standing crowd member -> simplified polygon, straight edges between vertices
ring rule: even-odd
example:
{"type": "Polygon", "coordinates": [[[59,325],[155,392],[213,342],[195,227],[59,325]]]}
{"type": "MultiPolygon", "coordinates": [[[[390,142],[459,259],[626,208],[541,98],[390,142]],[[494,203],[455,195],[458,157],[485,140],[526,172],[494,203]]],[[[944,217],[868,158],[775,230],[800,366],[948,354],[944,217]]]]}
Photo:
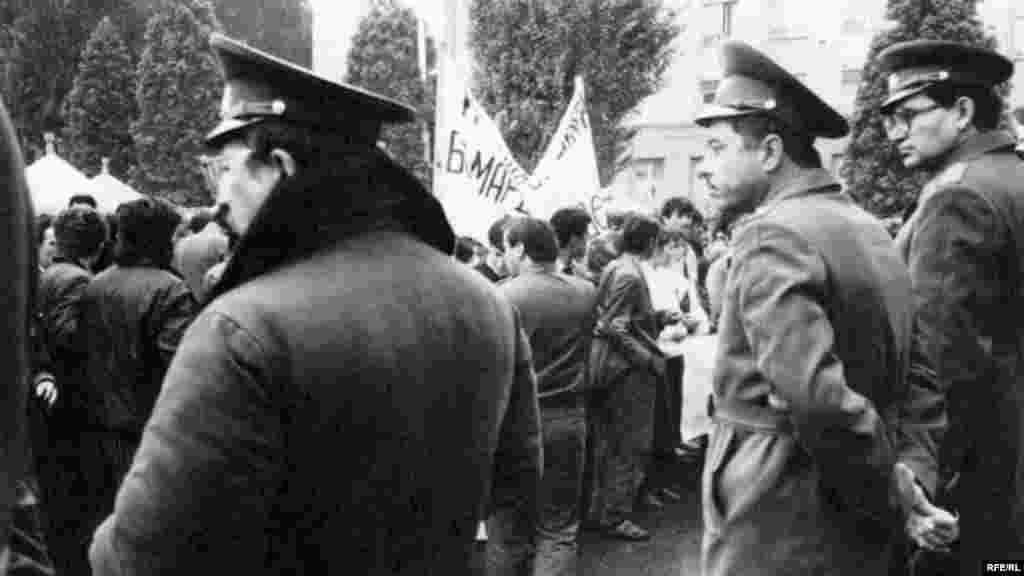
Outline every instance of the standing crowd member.
{"type": "Polygon", "coordinates": [[[714,200],[745,214],[734,235],[732,263],[725,286],[714,380],[713,428],[705,459],[702,482],[704,530],[701,565],[704,575],[756,575],[886,574],[888,549],[899,517],[890,497],[894,461],[885,418],[895,409],[904,389],[911,324],[910,281],[888,234],[876,219],[859,208],[822,166],[812,141],[817,137],[838,138],[849,132],[846,120],[790,74],[760,52],[743,43],[723,44],[723,76],[712,105],[696,120],[708,130],[704,170],[714,200]]]}
{"type": "Polygon", "coordinates": [[[488,230],[488,242],[490,245],[487,254],[479,261],[475,267],[476,270],[493,283],[497,283],[507,276],[503,256],[503,232],[505,226],[510,218],[506,216],[499,219],[493,223],[488,230]]]}
{"type": "Polygon", "coordinates": [[[100,519],[101,508],[110,504],[101,502],[94,494],[102,457],[96,437],[98,426],[89,407],[94,405],[86,379],[86,353],[81,335],[80,301],[92,277],[91,270],[100,256],[107,233],[105,222],[99,213],[88,207],[76,206],[61,212],[53,223],[58,251],[52,263],[41,275],[37,303],[37,321],[44,352],[50,363],[56,391],[47,394],[47,403],[51,404],[34,442],[33,450],[40,482],[46,521],[47,542],[58,573],[67,576],[88,575],[87,549],[90,534],[100,519]]]}
{"type": "Polygon", "coordinates": [[[991,50],[942,41],[915,41],[894,45],[879,55],[880,65],[889,75],[889,95],[882,106],[886,131],[906,167],[934,172],[897,241],[910,273],[916,305],[911,383],[915,401],[913,412],[927,416],[916,436],[927,441],[909,442],[901,454],[900,474],[911,505],[907,525],[909,534],[922,551],[918,569],[953,574],[980,574],[984,563],[1024,559],[1024,323],[1018,320],[1024,315],[1024,161],[1014,153],[1015,138],[999,128],[1002,112],[1001,98],[993,88],[1012,77],[1013,62],[991,50]]]}
{"type": "Polygon", "coordinates": [[[172,205],[163,200],[146,197],[119,205],[116,211],[118,236],[113,265],[93,278],[81,295],[79,326],[82,341],[87,343],[85,381],[92,404],[88,407],[98,427],[97,438],[103,457],[96,467],[95,485],[102,489],[92,496],[105,505],[104,516],[109,513],[120,481],[127,471],[167,369],[183,333],[194,316],[197,304],[185,281],[171,271],[173,233],[181,219],[172,205]]]}
{"type": "Polygon", "coordinates": [[[206,294],[205,275],[211,268],[225,259],[228,249],[228,239],[210,214],[206,212],[199,212],[192,217],[188,223],[186,235],[174,243],[174,267],[183,277],[198,303],[205,301],[206,294]]]}
{"type": "MultiPolygon", "coordinates": [[[[578,574],[578,536],[581,513],[580,507],[586,440],[585,399],[585,364],[596,288],[584,280],[559,270],[559,243],[551,226],[539,219],[518,218],[509,221],[504,233],[504,254],[510,277],[498,287],[502,296],[519,311],[523,327],[531,347],[540,403],[544,460],[544,467],[540,492],[540,513],[536,528],[536,560],[532,574],[538,576],[568,576],[578,574]]],[[[517,526],[510,520],[489,524],[488,534],[500,534],[499,530],[534,530],[534,526],[517,526]]]]}
{"type": "Polygon", "coordinates": [[[665,358],[655,342],[663,326],[680,319],[670,314],[656,314],[652,306],[649,288],[641,264],[654,254],[660,226],[651,218],[635,214],[625,218],[622,234],[622,253],[603,271],[598,288],[594,330],[588,368],[593,377],[593,388],[598,397],[592,400],[588,416],[591,421],[593,460],[588,520],[607,536],[629,540],[648,540],[650,532],[635,523],[631,517],[640,487],[645,483],[646,469],[652,448],[655,401],[660,379],[665,378],[665,358]]]}
{"type": "Polygon", "coordinates": [[[586,210],[576,207],[570,207],[557,210],[550,217],[549,222],[556,235],[558,246],[557,268],[560,273],[585,277],[584,260],[592,218],[586,210]]]}
{"type": "MultiPolygon", "coordinates": [[[[119,489],[112,515],[96,531],[90,555],[95,575],[208,573],[211,566],[229,566],[240,574],[329,573],[396,574],[465,574],[483,502],[495,516],[514,506],[527,516],[535,509],[541,451],[536,382],[518,314],[480,275],[451,260],[455,237],[439,204],[414,177],[375,146],[383,124],[412,122],[413,109],[367,91],[332,81],[216,33],[209,40],[226,74],[221,123],[208,135],[207,144],[217,152],[214,170],[221,220],[238,242],[211,300],[187,331],[170,366],[130,470],[119,489]],[[345,455],[346,465],[324,466],[324,448],[345,455]]],[[[509,574],[533,562],[527,558],[509,574]]]]}

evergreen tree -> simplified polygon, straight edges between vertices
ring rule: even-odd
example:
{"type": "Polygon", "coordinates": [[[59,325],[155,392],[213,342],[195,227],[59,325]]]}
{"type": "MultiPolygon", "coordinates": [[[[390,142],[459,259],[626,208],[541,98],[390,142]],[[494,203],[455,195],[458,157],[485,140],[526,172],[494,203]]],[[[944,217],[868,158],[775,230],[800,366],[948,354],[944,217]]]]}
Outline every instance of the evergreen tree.
{"type": "Polygon", "coordinates": [[[69,160],[80,169],[88,173],[99,172],[102,157],[111,158],[111,172],[124,176],[134,164],[134,153],[131,135],[131,122],[135,115],[134,86],[131,56],[111,18],[104,18],[97,26],[83,51],[74,84],[67,101],[68,140],[70,144],[69,160]]]}
{"type": "MultiPolygon", "coordinates": [[[[433,88],[428,92],[420,78],[417,49],[417,20],[413,11],[390,0],[376,2],[369,13],[360,24],[353,38],[347,61],[347,82],[382,94],[419,108],[419,118],[429,121],[433,120],[434,100],[433,88]]],[[[424,146],[421,123],[385,127],[382,137],[389,154],[429,186],[431,175],[428,163],[424,161],[424,146]]],[[[429,49],[428,63],[434,58],[429,49]]]]}
{"type": "MultiPolygon", "coordinates": [[[[919,171],[911,172],[904,168],[893,146],[888,143],[878,108],[887,96],[886,78],[878,66],[877,56],[882,50],[898,42],[920,39],[931,39],[955,41],[995,49],[995,39],[986,34],[977,14],[977,0],[888,0],[885,17],[896,25],[878,34],[870,45],[851,123],[851,133],[841,173],[849,192],[867,209],[883,217],[898,215],[914,203],[929,175],[919,171]]],[[[1000,89],[1005,99],[1009,85],[1000,89]]]]}
{"type": "Polygon", "coordinates": [[[662,0],[594,0],[587,2],[536,2],[532,0],[472,0],[470,42],[478,65],[475,78],[477,94],[499,123],[510,149],[525,169],[533,170],[573,93],[575,75],[582,75],[586,84],[589,109],[602,184],[610,182],[635,131],[622,125],[622,121],[641,101],[661,87],[663,74],[672,62],[674,40],[680,32],[673,13],[662,0]]]}
{"type": "Polygon", "coordinates": [[[164,197],[178,204],[191,205],[209,204],[210,199],[197,158],[202,152],[203,137],[217,122],[222,81],[216,62],[208,47],[208,38],[203,25],[187,6],[174,2],[168,2],[158,8],[147,24],[144,46],[136,77],[136,98],[139,115],[133,126],[133,137],[139,165],[134,182],[139,190],[164,197]]]}

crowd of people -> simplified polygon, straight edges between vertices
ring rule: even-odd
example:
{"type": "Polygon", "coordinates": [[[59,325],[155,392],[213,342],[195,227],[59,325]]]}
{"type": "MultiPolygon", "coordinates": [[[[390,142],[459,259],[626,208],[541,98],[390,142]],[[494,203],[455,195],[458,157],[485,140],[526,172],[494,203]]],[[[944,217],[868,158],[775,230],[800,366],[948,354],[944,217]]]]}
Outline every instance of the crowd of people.
{"type": "Polygon", "coordinates": [[[12,536],[12,567],[62,576],[234,571],[243,574],[468,574],[479,522],[486,526],[488,575],[567,575],[579,573],[580,530],[631,542],[652,537],[635,510],[680,498],[664,474],[666,461],[688,461],[701,468],[704,575],[972,574],[1024,567],[1024,330],[1017,321],[1024,301],[1024,163],[999,125],[1001,110],[995,87],[1011,76],[1012,63],[990,50],[937,41],[902,42],[878,56],[890,82],[881,110],[887,134],[905,167],[935,174],[897,231],[859,208],[822,166],[813,140],[847,135],[848,121],[790,73],[746,43],[724,43],[723,81],[697,123],[706,129],[708,154],[701,168],[717,210],[708,222],[685,197],[669,197],[656,212],[613,213],[600,223],[581,207],[564,207],[545,219],[515,214],[493,222],[486,243],[455,235],[438,200],[377,145],[383,126],[413,121],[416,111],[399,102],[326,79],[217,33],[209,40],[226,76],[220,123],[206,137],[218,209],[187,219],[165,201],[144,196],[104,216],[88,196],[76,196],[62,213],[36,222],[38,288],[31,327],[30,467],[20,501],[12,536]],[[713,373],[703,391],[683,396],[686,368],[673,349],[714,334],[713,373]],[[689,439],[679,431],[683,402],[703,404],[710,421],[689,439]]]}

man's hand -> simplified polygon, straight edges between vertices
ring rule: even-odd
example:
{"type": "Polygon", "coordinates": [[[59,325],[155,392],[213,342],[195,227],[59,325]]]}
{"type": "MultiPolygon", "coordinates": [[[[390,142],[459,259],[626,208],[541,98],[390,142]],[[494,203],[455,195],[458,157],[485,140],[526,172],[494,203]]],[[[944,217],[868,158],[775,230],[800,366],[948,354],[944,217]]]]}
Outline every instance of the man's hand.
{"type": "Polygon", "coordinates": [[[905,463],[896,463],[894,472],[896,477],[898,491],[906,514],[906,531],[913,541],[923,548],[935,551],[948,551],[948,546],[957,540],[959,535],[958,518],[947,511],[932,504],[922,488],[916,481],[913,471],[905,463]]]}
{"type": "Polygon", "coordinates": [[[35,393],[37,397],[47,402],[48,406],[52,406],[55,402],[58,396],[58,391],[54,379],[48,375],[36,379],[35,388],[35,393]]]}

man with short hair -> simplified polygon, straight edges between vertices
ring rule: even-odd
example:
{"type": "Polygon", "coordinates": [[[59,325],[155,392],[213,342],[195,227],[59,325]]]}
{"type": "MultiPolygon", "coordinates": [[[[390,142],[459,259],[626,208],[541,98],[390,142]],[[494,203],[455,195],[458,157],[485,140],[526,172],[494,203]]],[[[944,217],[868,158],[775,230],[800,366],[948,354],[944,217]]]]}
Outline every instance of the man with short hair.
{"type": "Polygon", "coordinates": [[[533,574],[537,576],[565,576],[577,574],[578,546],[577,537],[581,514],[580,508],[586,438],[584,403],[585,354],[589,340],[590,318],[595,296],[595,288],[583,279],[559,272],[557,266],[559,248],[554,231],[543,219],[519,218],[511,221],[504,234],[506,268],[512,276],[499,285],[499,291],[520,313],[523,327],[531,346],[540,402],[544,459],[544,467],[540,492],[540,517],[536,524],[537,552],[533,574]]]}
{"type": "MultiPolygon", "coordinates": [[[[166,375],[131,468],[120,487],[112,514],[96,532],[90,554],[95,574],[205,574],[223,565],[240,574],[468,574],[482,503],[495,515],[508,505],[528,512],[535,506],[540,470],[539,411],[529,349],[517,312],[479,274],[452,260],[455,236],[439,203],[412,175],[376,146],[384,125],[414,122],[414,109],[374,93],[329,79],[216,33],[209,40],[226,76],[220,122],[205,140],[212,150],[219,220],[237,242],[209,302],[183,336],[166,375]]],[[[504,572],[522,574],[532,556],[504,572]]]]}
{"type": "Polygon", "coordinates": [[[704,531],[701,566],[705,575],[886,575],[892,529],[900,520],[891,499],[894,460],[885,420],[899,405],[905,384],[911,311],[909,278],[887,232],[875,218],[859,208],[825,169],[813,144],[816,137],[839,138],[849,132],[846,120],[792,75],[756,49],[737,41],[723,44],[724,73],[712,104],[696,120],[707,132],[707,152],[701,169],[713,200],[743,215],[735,226],[721,316],[713,386],[713,427],[704,463],[702,484],[704,531]]]}
{"type": "Polygon", "coordinates": [[[481,259],[475,267],[475,269],[493,283],[497,283],[508,275],[504,262],[503,251],[503,238],[504,228],[510,219],[510,216],[506,215],[493,222],[488,231],[488,237],[489,249],[485,257],[481,259]]]}
{"type": "Polygon", "coordinates": [[[557,268],[560,273],[586,277],[583,262],[586,251],[590,227],[592,218],[588,212],[582,208],[576,207],[568,207],[559,209],[553,213],[549,220],[550,225],[554,230],[558,243],[558,251],[557,268]]]}
{"type": "Polygon", "coordinates": [[[901,451],[901,470],[913,504],[907,527],[916,544],[928,550],[952,549],[959,557],[958,573],[980,573],[983,561],[1024,560],[1024,322],[1024,219],[1024,162],[1014,151],[1015,137],[999,128],[1004,106],[995,88],[1013,76],[1013,62],[992,50],[944,41],[918,41],[896,44],[879,54],[880,67],[889,75],[889,94],[881,108],[887,134],[908,169],[929,170],[935,175],[923,189],[916,208],[896,240],[909,268],[916,304],[914,328],[914,363],[910,375],[915,397],[914,412],[931,417],[917,430],[924,443],[911,443],[901,451]],[[959,511],[959,527],[951,513],[959,511]]]}
{"type": "Polygon", "coordinates": [[[59,213],[53,224],[57,245],[57,254],[40,277],[37,305],[38,326],[45,353],[52,367],[53,379],[48,383],[47,400],[51,406],[42,431],[37,437],[47,443],[33,447],[42,490],[49,552],[59,573],[74,575],[90,574],[87,556],[87,539],[109,503],[97,500],[94,489],[100,448],[93,435],[95,424],[89,409],[91,397],[85,383],[87,349],[81,337],[80,306],[81,298],[92,277],[91,269],[100,257],[107,234],[105,221],[99,213],[89,207],[77,206],[59,213]]]}

